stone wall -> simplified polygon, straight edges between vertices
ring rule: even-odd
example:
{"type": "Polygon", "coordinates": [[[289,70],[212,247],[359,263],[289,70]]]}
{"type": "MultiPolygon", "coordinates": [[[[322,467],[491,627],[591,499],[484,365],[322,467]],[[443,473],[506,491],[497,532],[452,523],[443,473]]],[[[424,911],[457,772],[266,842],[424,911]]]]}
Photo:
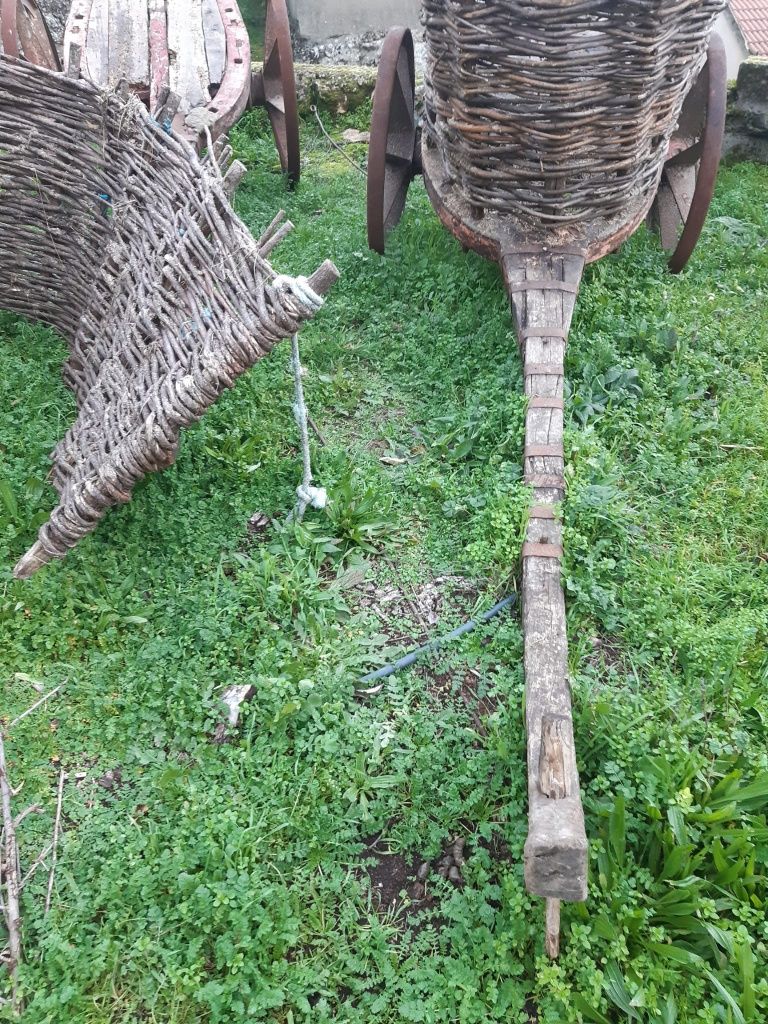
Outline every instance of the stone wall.
{"type": "Polygon", "coordinates": [[[38,0],[39,6],[46,18],[52,33],[58,44],[62,44],[65,22],[71,5],[70,0],[38,0]]]}
{"type": "Polygon", "coordinates": [[[290,16],[297,32],[306,43],[322,44],[338,37],[386,33],[392,26],[405,25],[414,28],[419,27],[420,0],[288,0],[290,16]]]}
{"type": "Polygon", "coordinates": [[[729,98],[724,155],[733,160],[750,160],[768,164],[768,58],[749,58],[740,67],[736,84],[730,91],[729,98]]]}

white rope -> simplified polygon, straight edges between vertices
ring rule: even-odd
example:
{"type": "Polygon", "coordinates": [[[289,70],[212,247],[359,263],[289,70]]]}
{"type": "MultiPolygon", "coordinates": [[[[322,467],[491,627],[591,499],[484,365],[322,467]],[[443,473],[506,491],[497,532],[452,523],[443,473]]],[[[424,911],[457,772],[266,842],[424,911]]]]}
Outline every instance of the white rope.
{"type": "MultiPolygon", "coordinates": [[[[292,339],[292,366],[294,374],[295,396],[293,410],[300,434],[302,452],[303,474],[302,481],[296,492],[298,500],[292,516],[300,522],[309,506],[319,509],[325,508],[328,502],[326,489],[312,486],[312,473],[308,426],[308,414],[304,394],[298,334],[293,334],[292,339]]],[[[306,277],[301,276],[277,275],[272,284],[276,289],[288,291],[314,313],[324,305],[324,299],[313,290],[306,277]]]]}
{"type": "MultiPolygon", "coordinates": [[[[317,509],[324,509],[328,502],[326,489],[312,486],[311,456],[309,446],[308,417],[303,388],[298,334],[293,334],[292,339],[292,362],[295,386],[294,414],[300,433],[302,451],[303,473],[302,481],[296,492],[298,500],[293,515],[298,521],[302,520],[307,508],[311,506],[317,509]]],[[[324,305],[324,299],[313,290],[306,277],[300,276],[278,275],[272,283],[276,289],[288,291],[313,312],[317,312],[324,305]]]]}
{"type": "Polygon", "coordinates": [[[294,513],[296,520],[301,521],[309,505],[319,510],[325,508],[328,500],[326,489],[312,486],[312,472],[308,430],[308,415],[304,395],[298,334],[293,334],[292,339],[292,364],[294,375],[295,388],[294,415],[300,432],[303,466],[303,479],[296,492],[298,500],[294,513]]]}
{"type": "Polygon", "coordinates": [[[319,311],[325,300],[313,290],[307,278],[302,276],[294,277],[287,275],[278,275],[272,283],[274,288],[290,292],[314,312],[319,311]]]}

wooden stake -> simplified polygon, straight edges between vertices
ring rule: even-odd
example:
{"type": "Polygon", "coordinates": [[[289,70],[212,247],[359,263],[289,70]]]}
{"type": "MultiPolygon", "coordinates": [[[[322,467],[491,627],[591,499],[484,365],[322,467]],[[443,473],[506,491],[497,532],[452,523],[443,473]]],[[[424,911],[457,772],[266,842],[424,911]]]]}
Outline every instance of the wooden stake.
{"type": "Polygon", "coordinates": [[[552,959],[558,959],[560,948],[560,932],[561,926],[560,919],[561,901],[554,898],[546,899],[546,931],[545,946],[547,955],[552,959]]]}

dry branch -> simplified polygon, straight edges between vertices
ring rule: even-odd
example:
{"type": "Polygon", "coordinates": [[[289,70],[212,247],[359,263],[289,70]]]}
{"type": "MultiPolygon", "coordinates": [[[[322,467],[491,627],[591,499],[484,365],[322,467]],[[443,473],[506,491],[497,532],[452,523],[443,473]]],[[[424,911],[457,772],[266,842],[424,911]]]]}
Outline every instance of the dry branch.
{"type": "Polygon", "coordinates": [[[8,727],[8,732],[11,729],[57,694],[66,684],[66,680],[49,692],[45,694],[35,703],[11,722],[8,727]]]}
{"type": "Polygon", "coordinates": [[[47,914],[50,908],[57,860],[58,840],[60,832],[60,826],[63,796],[63,788],[66,777],[65,772],[61,769],[59,779],[57,797],[57,804],[52,842],[51,846],[52,850],[52,860],[49,874],[45,905],[45,913],[47,914]]]}
{"type": "Polygon", "coordinates": [[[21,1012],[21,1002],[17,982],[17,968],[22,963],[21,922],[19,896],[20,889],[18,863],[18,849],[15,825],[12,809],[12,790],[8,777],[3,735],[0,730],[0,800],[2,804],[3,841],[2,848],[2,863],[0,863],[0,893],[4,881],[5,895],[3,902],[3,911],[7,930],[10,957],[8,967],[11,978],[13,1006],[16,1012],[21,1012]]]}

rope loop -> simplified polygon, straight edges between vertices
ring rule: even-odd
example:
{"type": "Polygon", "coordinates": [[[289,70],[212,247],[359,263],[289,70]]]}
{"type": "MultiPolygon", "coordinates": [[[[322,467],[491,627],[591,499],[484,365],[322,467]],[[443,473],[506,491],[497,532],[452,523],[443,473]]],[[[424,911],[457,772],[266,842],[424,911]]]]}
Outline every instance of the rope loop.
{"type": "Polygon", "coordinates": [[[301,483],[296,491],[297,496],[300,502],[307,506],[312,506],[313,508],[321,510],[327,507],[328,501],[328,496],[325,488],[319,488],[301,483]]]}
{"type": "Polygon", "coordinates": [[[307,278],[303,276],[278,275],[273,282],[273,287],[278,290],[289,292],[314,312],[318,311],[324,304],[324,298],[313,290],[307,278]]]}

